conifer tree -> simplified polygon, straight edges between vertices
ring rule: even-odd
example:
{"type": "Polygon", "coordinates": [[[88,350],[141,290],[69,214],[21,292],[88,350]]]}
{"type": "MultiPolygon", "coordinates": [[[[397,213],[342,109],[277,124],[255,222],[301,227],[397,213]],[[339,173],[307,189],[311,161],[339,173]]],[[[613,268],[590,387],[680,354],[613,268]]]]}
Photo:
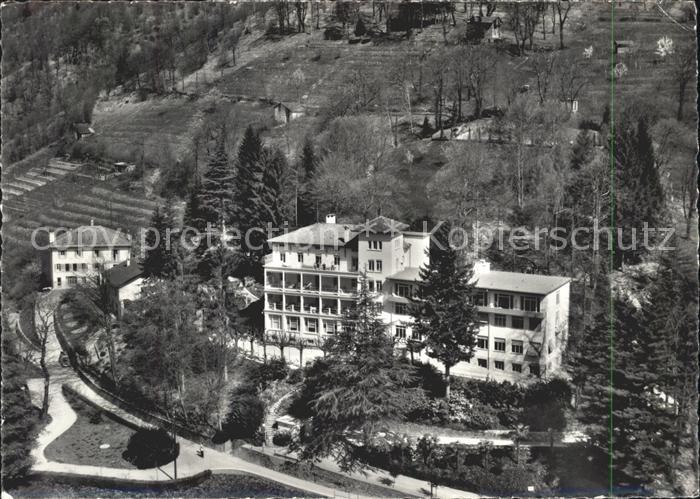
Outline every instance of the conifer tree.
{"type": "Polygon", "coordinates": [[[614,151],[617,178],[616,195],[616,226],[623,229],[622,246],[619,241],[616,253],[618,257],[617,266],[623,263],[638,263],[645,250],[640,242],[642,229],[645,222],[651,227],[657,227],[662,218],[664,196],[647,121],[645,117],[639,117],[636,122],[624,121],[616,128],[616,141],[614,151]],[[637,229],[636,248],[632,248],[632,229],[637,229]]]}
{"type": "Polygon", "coordinates": [[[209,167],[202,180],[200,194],[201,212],[206,222],[210,223],[215,227],[219,228],[231,218],[234,182],[234,172],[225,149],[225,129],[221,128],[216,150],[209,162],[209,167]]]}
{"type": "Polygon", "coordinates": [[[473,355],[479,328],[477,309],[472,300],[473,288],[470,282],[473,273],[466,266],[457,250],[451,246],[449,241],[450,225],[444,224],[435,234],[435,240],[431,242],[429,253],[429,263],[420,269],[421,281],[418,296],[413,299],[412,314],[415,322],[414,331],[420,334],[424,339],[428,355],[441,361],[445,367],[446,398],[449,402],[450,390],[450,369],[460,361],[468,361],[473,355]]]}
{"type": "Polygon", "coordinates": [[[343,469],[354,469],[360,465],[356,451],[358,443],[366,445],[376,436],[377,432],[388,429],[392,421],[400,418],[407,405],[407,398],[411,396],[412,389],[408,388],[412,379],[406,366],[398,361],[394,353],[393,339],[386,334],[386,326],[381,319],[379,306],[369,293],[366,276],[360,277],[360,285],[356,305],[344,316],[341,330],[328,341],[326,356],[317,360],[306,370],[305,387],[311,398],[312,430],[303,444],[302,455],[305,459],[315,459],[332,455],[343,469]]]}
{"type": "Polygon", "coordinates": [[[233,188],[234,195],[233,216],[233,223],[241,230],[242,237],[250,228],[255,227],[255,223],[250,221],[251,205],[262,178],[262,169],[261,160],[263,153],[262,143],[259,135],[252,126],[248,126],[238,150],[236,165],[237,170],[233,188]]]}
{"type": "Polygon", "coordinates": [[[663,401],[656,389],[661,381],[655,364],[661,361],[665,354],[658,351],[658,343],[652,339],[656,333],[644,323],[642,314],[630,300],[608,286],[600,285],[596,297],[597,313],[594,321],[585,328],[583,337],[572,363],[572,380],[579,389],[579,407],[580,421],[584,423],[591,443],[608,456],[612,464],[612,487],[618,487],[624,483],[632,483],[638,486],[646,486],[670,472],[672,446],[670,440],[673,422],[672,413],[663,407],[663,401]]]}
{"type": "Polygon", "coordinates": [[[312,224],[318,221],[318,216],[314,200],[313,201],[311,185],[316,171],[316,155],[311,140],[307,138],[304,144],[299,161],[298,183],[299,183],[298,191],[297,222],[298,226],[304,226],[312,224]]]}
{"type": "Polygon", "coordinates": [[[33,443],[33,433],[37,420],[26,385],[27,380],[25,368],[12,343],[6,339],[6,334],[3,334],[2,363],[2,473],[3,489],[24,478],[30,470],[33,460],[30,453],[33,443]]]}
{"type": "Polygon", "coordinates": [[[201,202],[201,182],[197,178],[191,188],[185,207],[184,222],[185,227],[193,228],[200,232],[204,232],[206,228],[206,223],[202,209],[201,202]]]}
{"type": "Polygon", "coordinates": [[[173,244],[171,233],[174,228],[174,219],[169,207],[163,207],[157,206],[154,211],[150,223],[150,227],[145,240],[148,248],[154,248],[147,250],[143,262],[143,267],[144,275],[148,277],[166,277],[172,275],[177,269],[177,264],[172,245],[173,244]]]}

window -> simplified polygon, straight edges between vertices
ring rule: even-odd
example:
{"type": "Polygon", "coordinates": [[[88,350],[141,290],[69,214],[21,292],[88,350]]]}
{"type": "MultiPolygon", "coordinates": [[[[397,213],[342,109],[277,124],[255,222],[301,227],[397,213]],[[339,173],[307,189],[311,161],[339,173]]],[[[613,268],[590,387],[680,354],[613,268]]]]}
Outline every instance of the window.
{"type": "Polygon", "coordinates": [[[486,359],[477,359],[477,363],[479,367],[486,368],[488,368],[488,363],[486,359]]]}
{"type": "Polygon", "coordinates": [[[496,293],[496,306],[500,308],[509,309],[513,309],[513,296],[508,294],[504,294],[496,293]]]}
{"type": "Polygon", "coordinates": [[[77,250],[76,248],[75,253],[77,257],[82,257],[82,250],[78,249],[77,250]]]}
{"type": "Polygon", "coordinates": [[[524,321],[523,317],[520,317],[515,316],[511,317],[511,327],[515,329],[524,329],[524,321]]]}
{"type": "Polygon", "coordinates": [[[274,329],[281,329],[281,317],[279,316],[271,316],[270,319],[271,328],[274,329]]]}
{"type": "Polygon", "coordinates": [[[511,343],[511,352],[515,354],[522,354],[523,352],[523,342],[518,340],[512,340],[511,343]]]}
{"type": "Polygon", "coordinates": [[[540,376],[540,365],[538,364],[530,364],[529,367],[530,374],[534,376],[540,376]]]}
{"type": "Polygon", "coordinates": [[[316,255],[315,258],[315,264],[317,267],[321,266],[322,262],[322,258],[321,255],[316,255]]]}
{"type": "Polygon", "coordinates": [[[506,315],[496,314],[494,317],[494,325],[497,326],[502,327],[506,327],[506,315]]]}
{"type": "Polygon", "coordinates": [[[408,310],[408,305],[406,304],[399,303],[395,303],[395,313],[397,314],[404,315],[408,315],[409,311],[408,310]]]}
{"type": "Polygon", "coordinates": [[[288,328],[290,331],[297,332],[299,331],[299,318],[297,317],[288,317],[288,328]]]}
{"type": "Polygon", "coordinates": [[[409,298],[410,296],[410,286],[405,284],[401,284],[397,283],[396,285],[395,283],[395,291],[394,289],[395,294],[402,297],[409,298]]]}
{"type": "Polygon", "coordinates": [[[376,260],[376,271],[378,272],[382,272],[382,260],[376,260]]]}
{"type": "Polygon", "coordinates": [[[303,263],[303,253],[299,252],[297,254],[297,259],[298,263],[303,263]]]}
{"type": "Polygon", "coordinates": [[[480,306],[487,306],[488,301],[487,300],[487,292],[485,291],[477,291],[474,296],[475,305],[480,306]]]}
{"type": "Polygon", "coordinates": [[[383,288],[383,282],[378,280],[373,282],[375,283],[375,288],[376,292],[382,292],[383,288]]]}
{"type": "Polygon", "coordinates": [[[381,241],[371,240],[373,241],[369,241],[369,248],[370,250],[381,251],[382,249],[382,241],[381,241]]]}
{"type": "Polygon", "coordinates": [[[504,352],[506,351],[506,340],[502,338],[494,338],[494,349],[495,351],[504,352]]]}
{"type": "Polygon", "coordinates": [[[352,270],[356,270],[358,266],[358,258],[354,257],[352,259],[352,270]]]}
{"type": "Polygon", "coordinates": [[[478,336],[477,339],[477,347],[480,349],[487,349],[488,347],[488,337],[478,336]]]}
{"type": "Polygon", "coordinates": [[[522,371],[522,365],[518,363],[513,363],[512,366],[512,371],[517,373],[521,373],[522,371]]]}
{"type": "Polygon", "coordinates": [[[59,270],[60,271],[62,266],[60,265],[62,264],[56,264],[56,270],[59,270]]]}
{"type": "Polygon", "coordinates": [[[421,334],[414,329],[413,331],[412,329],[412,333],[411,335],[412,339],[419,341],[423,340],[421,334]]]}
{"type": "Polygon", "coordinates": [[[369,260],[368,263],[368,271],[374,272],[375,270],[375,264],[374,260],[369,260]]]}
{"type": "Polygon", "coordinates": [[[396,326],[395,329],[395,336],[399,338],[404,339],[406,338],[406,327],[404,326],[396,326]]]}
{"type": "Polygon", "coordinates": [[[100,255],[100,250],[94,250],[94,254],[96,258],[97,256],[99,259],[100,255]]]}
{"type": "Polygon", "coordinates": [[[57,279],[57,286],[60,287],[61,287],[62,283],[62,279],[60,277],[58,278],[57,279]]]}
{"type": "Polygon", "coordinates": [[[95,263],[94,265],[93,263],[93,269],[95,270],[99,270],[99,264],[95,263]]]}
{"type": "Polygon", "coordinates": [[[539,298],[532,296],[522,296],[523,309],[526,311],[535,312],[540,312],[539,302],[539,298]]]}
{"type": "Polygon", "coordinates": [[[66,252],[65,250],[61,250],[60,252],[59,250],[59,254],[61,257],[65,257],[66,256],[66,252]]]}
{"type": "Polygon", "coordinates": [[[73,263],[73,271],[77,271],[78,269],[78,265],[77,263],[73,263]]]}
{"type": "Polygon", "coordinates": [[[70,276],[68,277],[67,278],[67,283],[70,284],[77,284],[77,277],[75,276],[70,276]]]}
{"type": "Polygon", "coordinates": [[[489,314],[483,313],[478,313],[478,318],[479,322],[484,324],[488,324],[489,320],[489,314]]]}
{"type": "Polygon", "coordinates": [[[532,331],[537,331],[541,325],[542,319],[538,318],[529,318],[528,323],[528,329],[532,331]]]}
{"type": "Polygon", "coordinates": [[[86,263],[82,263],[81,265],[81,269],[83,270],[87,270],[87,265],[86,263]]]}
{"type": "Polygon", "coordinates": [[[495,369],[500,370],[504,370],[505,366],[503,361],[495,361],[494,364],[495,369]]]}
{"type": "Polygon", "coordinates": [[[317,320],[315,319],[306,319],[306,328],[307,332],[314,333],[318,332],[317,331],[317,320]]]}
{"type": "Polygon", "coordinates": [[[280,253],[280,259],[282,263],[285,263],[286,261],[286,253],[280,253]]]}
{"type": "Polygon", "coordinates": [[[334,264],[336,267],[340,265],[340,256],[336,255],[334,257],[334,264]]]}
{"type": "Polygon", "coordinates": [[[324,321],[324,329],[327,334],[334,334],[336,330],[336,326],[334,322],[328,321],[324,321]]]}

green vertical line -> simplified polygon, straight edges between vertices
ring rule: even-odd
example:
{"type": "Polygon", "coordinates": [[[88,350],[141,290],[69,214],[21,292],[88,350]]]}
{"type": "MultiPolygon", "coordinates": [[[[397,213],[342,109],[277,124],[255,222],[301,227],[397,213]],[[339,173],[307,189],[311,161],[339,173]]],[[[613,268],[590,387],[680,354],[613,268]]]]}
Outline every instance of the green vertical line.
{"type": "MultiPolygon", "coordinates": [[[[611,60],[610,73],[611,77],[610,96],[610,196],[610,219],[611,235],[613,242],[610,246],[610,273],[614,272],[615,246],[617,240],[616,219],[616,196],[615,189],[616,177],[615,154],[615,71],[615,0],[611,0],[611,60]]],[[[609,482],[610,496],[614,496],[613,465],[614,435],[613,411],[614,379],[614,300],[611,283],[610,285],[609,310],[610,321],[609,325],[610,355],[609,378],[610,385],[609,394],[610,413],[609,426],[609,482]]]]}

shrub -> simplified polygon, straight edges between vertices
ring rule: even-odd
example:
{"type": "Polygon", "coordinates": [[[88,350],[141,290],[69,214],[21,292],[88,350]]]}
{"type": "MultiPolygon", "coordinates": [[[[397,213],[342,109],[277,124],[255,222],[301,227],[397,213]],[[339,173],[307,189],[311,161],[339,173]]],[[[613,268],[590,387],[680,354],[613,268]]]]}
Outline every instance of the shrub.
{"type": "Polygon", "coordinates": [[[252,371],[249,375],[249,379],[252,384],[260,386],[264,389],[267,387],[270,382],[285,379],[289,373],[289,369],[286,363],[283,359],[275,358],[266,363],[256,367],[252,371]]]}
{"type": "Polygon", "coordinates": [[[284,447],[288,446],[292,441],[292,436],[290,432],[284,431],[283,432],[279,432],[274,435],[272,440],[273,444],[277,446],[284,447]]]}
{"type": "Polygon", "coordinates": [[[367,34],[367,30],[365,25],[361,18],[359,16],[354,30],[355,37],[356,36],[360,37],[367,34]]]}
{"type": "Polygon", "coordinates": [[[249,385],[235,388],[231,396],[231,400],[228,414],[221,433],[217,438],[224,438],[225,440],[244,439],[250,439],[254,437],[256,432],[262,424],[264,415],[264,405],[254,390],[249,385]]]}
{"type": "Polygon", "coordinates": [[[163,465],[173,461],[179,454],[179,446],[168,433],[163,429],[159,428],[157,429],[141,429],[134,433],[130,438],[126,449],[123,454],[123,458],[134,465],[139,469],[144,469],[151,468],[163,465]]]}
{"type": "Polygon", "coordinates": [[[295,370],[290,370],[286,381],[290,384],[297,384],[302,382],[304,377],[304,373],[302,369],[297,369],[295,370]]]}
{"type": "Polygon", "coordinates": [[[98,408],[94,408],[90,411],[89,416],[89,420],[91,424],[98,424],[102,422],[103,411],[98,408]]]}

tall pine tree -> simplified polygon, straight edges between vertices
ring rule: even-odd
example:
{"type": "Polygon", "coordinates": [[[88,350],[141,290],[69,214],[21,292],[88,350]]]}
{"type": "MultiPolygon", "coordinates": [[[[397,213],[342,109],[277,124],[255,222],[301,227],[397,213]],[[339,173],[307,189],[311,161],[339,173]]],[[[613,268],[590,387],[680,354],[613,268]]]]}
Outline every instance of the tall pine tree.
{"type": "Polygon", "coordinates": [[[358,445],[368,445],[378,432],[390,429],[393,421],[401,419],[413,391],[409,388],[411,377],[406,365],[400,362],[395,355],[393,341],[386,333],[386,326],[381,319],[379,306],[369,293],[366,276],[360,277],[360,285],[356,305],[344,316],[342,329],[328,341],[326,357],[317,360],[307,370],[305,389],[311,396],[312,431],[303,442],[302,456],[307,459],[316,459],[332,455],[343,469],[354,469],[361,464],[357,453],[358,445]]]}
{"type": "Polygon", "coordinates": [[[199,202],[201,207],[201,212],[205,222],[211,223],[213,227],[220,228],[230,219],[233,208],[233,194],[235,179],[234,171],[229,161],[225,146],[225,129],[222,127],[215,152],[210,159],[208,169],[202,179],[199,202]]]}
{"type": "Polygon", "coordinates": [[[618,267],[623,263],[638,263],[645,252],[642,242],[642,230],[645,222],[652,228],[658,227],[663,218],[664,195],[657,166],[653,145],[646,118],[642,116],[635,121],[630,118],[622,121],[616,129],[616,138],[614,152],[617,180],[616,191],[616,226],[622,229],[624,235],[617,244],[616,263],[618,267]],[[636,229],[636,247],[633,247],[632,229],[636,229]]]}
{"type": "Polygon", "coordinates": [[[262,142],[258,133],[252,126],[248,126],[238,150],[236,165],[237,170],[233,188],[234,195],[233,214],[232,223],[240,230],[243,242],[245,246],[245,234],[252,228],[256,227],[257,220],[251,220],[251,206],[261,183],[263,174],[261,161],[263,154],[262,142]]]}
{"type": "Polygon", "coordinates": [[[318,214],[315,200],[314,200],[311,186],[316,170],[316,164],[317,160],[312,141],[308,137],[305,141],[299,161],[299,165],[297,175],[298,188],[297,197],[297,225],[302,226],[310,225],[318,221],[318,214]]]}
{"type": "Polygon", "coordinates": [[[450,228],[449,224],[443,224],[435,234],[435,240],[431,242],[429,253],[429,263],[420,269],[420,283],[418,296],[413,300],[412,313],[415,323],[414,330],[424,338],[428,353],[432,357],[437,359],[445,365],[446,398],[449,403],[450,389],[450,369],[460,361],[469,361],[473,355],[479,330],[478,313],[473,301],[473,288],[470,282],[472,271],[466,267],[462,257],[449,241],[450,228]]]}
{"type": "Polygon", "coordinates": [[[164,207],[157,206],[153,213],[150,224],[150,229],[147,234],[145,240],[148,248],[143,261],[143,271],[145,276],[150,277],[167,277],[173,275],[177,269],[177,261],[174,252],[173,241],[170,233],[174,230],[174,218],[168,204],[164,207]]]}

